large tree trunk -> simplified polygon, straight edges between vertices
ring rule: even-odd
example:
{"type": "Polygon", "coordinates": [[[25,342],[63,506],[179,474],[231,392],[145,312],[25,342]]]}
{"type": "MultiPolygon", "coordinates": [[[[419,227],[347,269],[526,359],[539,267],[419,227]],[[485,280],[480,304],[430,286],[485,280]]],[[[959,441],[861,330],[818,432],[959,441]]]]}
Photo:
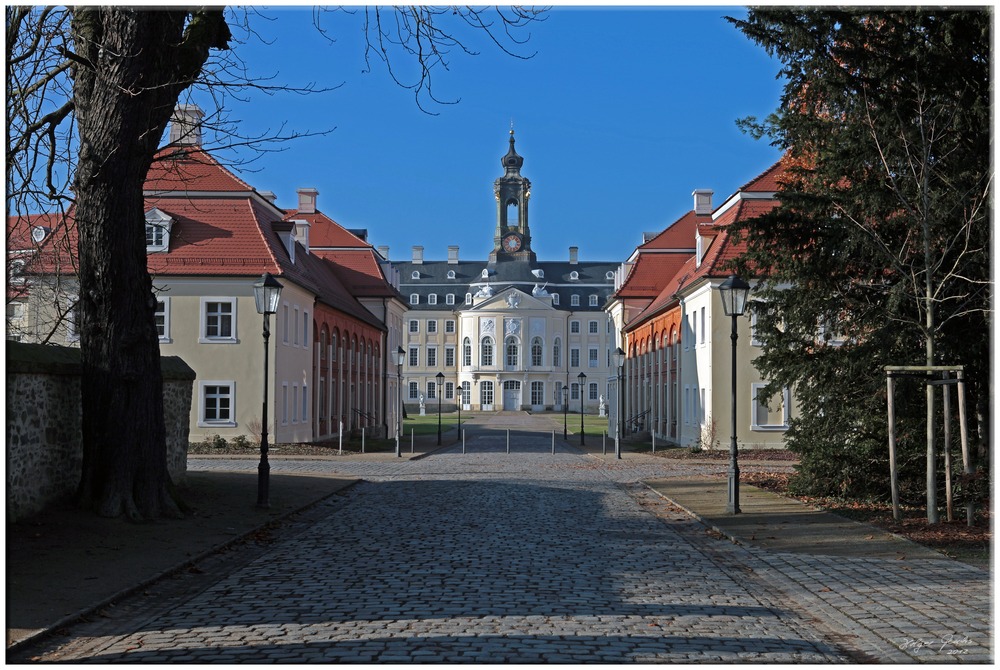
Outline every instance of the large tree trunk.
{"type": "Polygon", "coordinates": [[[79,325],[82,359],[83,470],[78,492],[79,503],[105,516],[126,516],[137,519],[180,514],[169,493],[158,339],[154,323],[155,302],[146,263],[142,184],[179,95],[203,66],[210,47],[229,39],[221,11],[194,14],[189,23],[186,11],[146,11],[109,7],[74,10],[72,29],[75,46],[74,97],[80,140],[79,160],[74,183],[76,195],[75,217],[79,233],[79,325]]]}

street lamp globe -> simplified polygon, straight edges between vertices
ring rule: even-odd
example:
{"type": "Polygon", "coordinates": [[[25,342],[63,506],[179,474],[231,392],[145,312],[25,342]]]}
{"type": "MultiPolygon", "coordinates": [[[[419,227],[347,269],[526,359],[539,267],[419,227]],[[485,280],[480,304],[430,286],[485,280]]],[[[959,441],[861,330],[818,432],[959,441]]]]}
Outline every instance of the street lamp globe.
{"type": "Polygon", "coordinates": [[[282,289],[282,285],[269,273],[264,273],[260,279],[253,284],[253,288],[257,312],[260,314],[273,314],[277,313],[282,289]]]}
{"type": "Polygon", "coordinates": [[[751,288],[749,284],[738,276],[734,274],[728,277],[719,287],[724,312],[726,316],[740,316],[744,314],[746,310],[749,293],[751,288]]]}

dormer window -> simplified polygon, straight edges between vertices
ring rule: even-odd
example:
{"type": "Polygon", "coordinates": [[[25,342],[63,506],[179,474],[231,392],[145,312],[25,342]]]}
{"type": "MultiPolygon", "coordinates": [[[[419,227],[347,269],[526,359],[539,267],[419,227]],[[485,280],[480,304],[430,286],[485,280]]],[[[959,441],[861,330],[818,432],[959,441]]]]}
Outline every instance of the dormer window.
{"type": "Polygon", "coordinates": [[[147,252],[164,252],[169,250],[169,238],[173,220],[171,217],[157,208],[154,208],[145,214],[145,226],[146,244],[147,252]]]}
{"type": "Polygon", "coordinates": [[[606,280],[614,280],[615,274],[613,271],[608,271],[605,276],[606,280]]]}
{"type": "Polygon", "coordinates": [[[416,280],[420,279],[420,275],[419,271],[413,271],[411,274],[411,279],[416,280]]]}
{"type": "Polygon", "coordinates": [[[447,279],[452,280],[456,278],[456,274],[454,270],[449,270],[447,273],[447,279]]]}
{"type": "Polygon", "coordinates": [[[481,277],[484,279],[488,279],[489,275],[489,271],[487,267],[482,270],[481,277]]]}
{"type": "Polygon", "coordinates": [[[570,277],[569,277],[571,281],[577,281],[579,278],[579,274],[577,271],[573,271],[570,273],[570,277]]]}

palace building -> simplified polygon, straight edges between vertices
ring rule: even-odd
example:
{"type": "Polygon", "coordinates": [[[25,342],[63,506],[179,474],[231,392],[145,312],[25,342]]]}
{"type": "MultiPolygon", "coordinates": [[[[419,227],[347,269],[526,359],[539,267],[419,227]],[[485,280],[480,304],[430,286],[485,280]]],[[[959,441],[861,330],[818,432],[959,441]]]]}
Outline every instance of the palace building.
{"type": "MultiPolygon", "coordinates": [[[[532,247],[534,236],[529,215],[532,182],[520,173],[525,159],[516,153],[514,133],[511,129],[508,152],[500,159],[504,174],[495,180],[496,220],[493,230],[493,250],[482,260],[460,260],[458,246],[449,246],[446,260],[425,260],[422,246],[413,247],[412,259],[391,261],[400,274],[400,294],[409,302],[402,335],[405,363],[401,370],[403,401],[411,413],[424,402],[429,413],[440,403],[445,411],[453,411],[460,402],[462,410],[564,410],[598,413],[608,396],[609,382],[616,374],[611,355],[618,345],[605,305],[615,289],[616,261],[580,262],[577,246],[570,246],[567,259],[539,261],[532,247]]],[[[379,250],[386,257],[387,247],[379,250]]]]}

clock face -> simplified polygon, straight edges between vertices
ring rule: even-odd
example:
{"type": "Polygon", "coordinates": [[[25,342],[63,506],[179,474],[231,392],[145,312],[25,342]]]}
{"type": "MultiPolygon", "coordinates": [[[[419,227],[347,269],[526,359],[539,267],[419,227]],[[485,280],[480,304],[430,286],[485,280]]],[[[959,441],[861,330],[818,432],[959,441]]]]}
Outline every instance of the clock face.
{"type": "Polygon", "coordinates": [[[519,236],[515,234],[510,234],[505,237],[502,242],[503,248],[508,252],[517,252],[521,247],[521,240],[519,236]]]}

